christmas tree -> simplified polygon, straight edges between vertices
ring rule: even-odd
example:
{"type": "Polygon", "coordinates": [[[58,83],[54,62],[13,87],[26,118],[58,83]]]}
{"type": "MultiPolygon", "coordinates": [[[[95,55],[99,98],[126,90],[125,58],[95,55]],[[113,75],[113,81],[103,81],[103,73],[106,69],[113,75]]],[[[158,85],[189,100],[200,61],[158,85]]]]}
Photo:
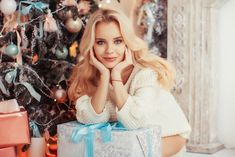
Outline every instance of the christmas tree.
{"type": "MultiPolygon", "coordinates": [[[[78,46],[88,18],[91,13],[98,9],[98,1],[88,0],[1,0],[0,7],[0,76],[0,101],[2,101],[15,98],[19,104],[27,110],[31,129],[31,137],[41,136],[46,132],[53,136],[56,135],[56,128],[57,124],[63,123],[68,121],[75,120],[75,111],[74,107],[67,98],[68,79],[72,69],[79,59],[78,55],[79,51],[78,46]]],[[[157,52],[161,57],[166,57],[166,0],[151,0],[149,1],[143,1],[136,14],[139,18],[138,24],[144,28],[144,37],[149,44],[151,50],[157,52]],[[142,10],[143,14],[140,13],[142,10]]],[[[111,0],[106,0],[108,4],[111,0]]]]}
{"type": "Polygon", "coordinates": [[[56,128],[57,124],[63,123],[68,121],[75,120],[75,111],[73,106],[69,101],[67,97],[68,80],[72,67],[77,63],[79,51],[78,46],[87,20],[90,14],[98,8],[97,3],[91,0],[65,0],[61,1],[55,0],[22,0],[18,1],[12,0],[2,0],[0,4],[1,13],[0,14],[0,64],[0,101],[2,101],[15,98],[20,106],[24,106],[28,113],[31,130],[31,136],[36,137],[48,132],[52,136],[56,134],[56,128]]]}

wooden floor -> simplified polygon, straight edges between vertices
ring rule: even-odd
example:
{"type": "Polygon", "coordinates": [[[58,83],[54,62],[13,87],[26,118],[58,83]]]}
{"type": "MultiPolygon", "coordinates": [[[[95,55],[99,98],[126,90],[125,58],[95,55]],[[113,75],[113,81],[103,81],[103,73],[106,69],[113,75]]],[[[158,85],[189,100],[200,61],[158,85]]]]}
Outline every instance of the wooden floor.
{"type": "Polygon", "coordinates": [[[213,154],[206,154],[192,153],[185,153],[187,154],[183,157],[235,157],[235,149],[224,149],[220,151],[213,154]]]}

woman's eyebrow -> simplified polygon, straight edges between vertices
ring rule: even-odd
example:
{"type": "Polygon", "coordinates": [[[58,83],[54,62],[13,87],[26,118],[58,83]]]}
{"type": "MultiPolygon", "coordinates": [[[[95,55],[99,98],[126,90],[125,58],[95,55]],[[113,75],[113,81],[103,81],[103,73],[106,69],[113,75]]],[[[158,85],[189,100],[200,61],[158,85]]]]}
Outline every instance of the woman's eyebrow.
{"type": "Polygon", "coordinates": [[[100,38],[95,38],[95,40],[104,40],[106,39],[100,38]]]}
{"type": "Polygon", "coordinates": [[[115,37],[114,40],[119,39],[123,39],[123,37],[121,36],[117,37],[115,37]]]}
{"type": "MultiPolygon", "coordinates": [[[[120,39],[124,39],[122,38],[124,37],[121,36],[113,38],[115,40],[120,39]]],[[[100,38],[95,38],[95,40],[104,40],[106,39],[100,38]]]]}

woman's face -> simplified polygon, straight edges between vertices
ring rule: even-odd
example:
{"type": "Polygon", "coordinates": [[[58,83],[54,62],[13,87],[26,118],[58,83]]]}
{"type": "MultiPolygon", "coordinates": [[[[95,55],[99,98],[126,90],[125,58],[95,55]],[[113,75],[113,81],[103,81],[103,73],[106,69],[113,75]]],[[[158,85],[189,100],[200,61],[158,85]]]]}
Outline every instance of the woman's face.
{"type": "Polygon", "coordinates": [[[120,31],[119,26],[116,22],[101,22],[97,24],[95,30],[95,35],[94,52],[97,59],[107,68],[111,69],[114,67],[124,59],[125,45],[120,31]]]}

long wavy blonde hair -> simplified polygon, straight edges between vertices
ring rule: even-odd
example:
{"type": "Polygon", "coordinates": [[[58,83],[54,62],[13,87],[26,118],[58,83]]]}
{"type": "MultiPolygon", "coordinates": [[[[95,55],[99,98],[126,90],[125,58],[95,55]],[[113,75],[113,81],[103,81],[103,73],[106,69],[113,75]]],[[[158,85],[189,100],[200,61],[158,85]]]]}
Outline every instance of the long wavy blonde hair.
{"type": "Polygon", "coordinates": [[[147,43],[140,38],[135,34],[131,21],[128,18],[123,12],[116,8],[101,8],[95,12],[91,15],[88,21],[83,35],[79,47],[80,51],[80,55],[84,58],[73,68],[72,74],[69,80],[70,86],[68,90],[68,95],[70,100],[74,101],[81,96],[85,94],[91,96],[96,89],[98,81],[99,75],[99,71],[92,65],[88,62],[90,61],[89,52],[93,47],[95,40],[95,28],[98,22],[111,22],[115,21],[119,24],[120,30],[124,41],[127,46],[132,52],[133,60],[134,64],[140,67],[149,67],[156,71],[157,76],[156,76],[158,80],[162,87],[168,90],[171,89],[174,83],[174,70],[166,60],[155,55],[149,53],[147,43]]]}

